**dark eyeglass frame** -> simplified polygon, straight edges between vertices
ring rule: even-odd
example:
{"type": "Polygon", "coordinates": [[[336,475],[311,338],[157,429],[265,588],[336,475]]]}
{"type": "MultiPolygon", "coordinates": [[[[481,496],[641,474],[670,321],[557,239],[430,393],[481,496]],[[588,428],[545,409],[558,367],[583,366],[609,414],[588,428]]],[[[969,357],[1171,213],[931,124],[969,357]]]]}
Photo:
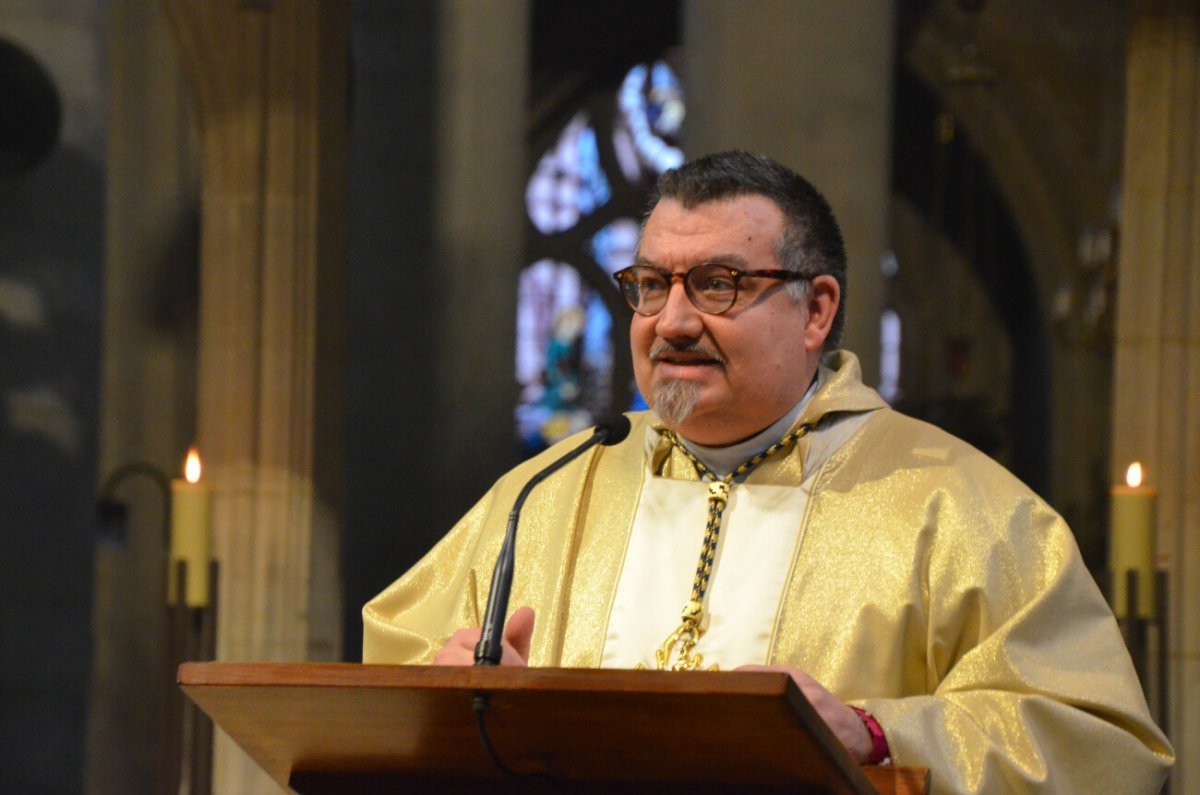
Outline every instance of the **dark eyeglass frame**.
{"type": "Polygon", "coordinates": [[[682,281],[689,300],[696,309],[705,314],[718,315],[725,313],[736,304],[741,279],[747,277],[775,279],[785,281],[808,281],[812,278],[795,271],[779,269],[759,270],[742,270],[717,263],[701,263],[682,273],[673,272],[647,265],[632,265],[613,273],[623,298],[634,312],[645,317],[658,314],[666,305],[670,290],[677,278],[682,281]],[[702,269],[714,270],[730,277],[733,283],[732,294],[728,304],[719,310],[707,309],[698,303],[691,276],[702,269]],[[653,272],[663,277],[667,284],[661,304],[651,311],[640,310],[635,300],[637,288],[637,273],[653,272]]]}

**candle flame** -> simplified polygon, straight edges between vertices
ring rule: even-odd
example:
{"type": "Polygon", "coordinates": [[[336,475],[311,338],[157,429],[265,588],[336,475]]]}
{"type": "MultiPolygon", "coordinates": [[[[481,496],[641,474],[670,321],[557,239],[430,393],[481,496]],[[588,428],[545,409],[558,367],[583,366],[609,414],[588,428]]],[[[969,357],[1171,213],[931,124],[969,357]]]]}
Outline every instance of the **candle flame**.
{"type": "Polygon", "coordinates": [[[1135,461],[1128,467],[1126,475],[1126,482],[1129,487],[1137,488],[1141,485],[1143,478],[1143,471],[1140,462],[1135,461]]]}
{"type": "Polygon", "coordinates": [[[201,461],[198,453],[195,447],[191,447],[188,452],[186,459],[184,470],[185,477],[188,482],[194,484],[199,482],[202,470],[201,461]]]}

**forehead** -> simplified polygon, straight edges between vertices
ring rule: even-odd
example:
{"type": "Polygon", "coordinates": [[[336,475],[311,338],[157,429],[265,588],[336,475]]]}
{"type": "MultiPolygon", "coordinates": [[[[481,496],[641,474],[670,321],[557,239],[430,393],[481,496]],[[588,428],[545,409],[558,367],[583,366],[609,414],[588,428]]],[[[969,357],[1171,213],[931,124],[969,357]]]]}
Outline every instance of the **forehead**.
{"type": "Polygon", "coordinates": [[[639,259],[657,264],[715,259],[739,259],[761,263],[764,258],[775,261],[775,247],[782,235],[784,224],[783,212],[768,198],[756,195],[747,195],[703,203],[689,208],[676,199],[663,199],[656,205],[646,222],[639,247],[639,259]]]}

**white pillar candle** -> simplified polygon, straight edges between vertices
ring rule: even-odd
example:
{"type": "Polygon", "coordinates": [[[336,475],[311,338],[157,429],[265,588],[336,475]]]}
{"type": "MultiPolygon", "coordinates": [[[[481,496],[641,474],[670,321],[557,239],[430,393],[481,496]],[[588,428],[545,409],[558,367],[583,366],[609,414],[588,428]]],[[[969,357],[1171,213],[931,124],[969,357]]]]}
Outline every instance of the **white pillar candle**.
{"type": "Polygon", "coordinates": [[[1142,467],[1135,461],[1127,470],[1126,483],[1114,485],[1111,490],[1111,528],[1109,558],[1113,586],[1112,591],[1113,608],[1118,617],[1124,617],[1127,611],[1127,572],[1132,570],[1138,573],[1137,615],[1147,619],[1155,617],[1155,585],[1157,542],[1156,533],[1157,489],[1142,484],[1142,467]]]}
{"type": "Polygon", "coordinates": [[[178,598],[177,570],[180,562],[185,563],[186,583],[185,603],[190,607],[204,607],[210,603],[209,573],[212,547],[211,532],[212,492],[209,486],[201,482],[201,464],[197,451],[193,447],[186,458],[184,479],[174,479],[171,484],[171,515],[168,584],[168,603],[174,605],[178,598]]]}

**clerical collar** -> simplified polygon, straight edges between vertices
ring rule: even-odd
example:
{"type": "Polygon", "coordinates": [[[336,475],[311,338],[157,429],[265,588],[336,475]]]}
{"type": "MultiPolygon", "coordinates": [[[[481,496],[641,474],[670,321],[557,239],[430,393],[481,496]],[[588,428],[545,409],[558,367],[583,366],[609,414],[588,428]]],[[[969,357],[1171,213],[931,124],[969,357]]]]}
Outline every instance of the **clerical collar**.
{"type": "Polygon", "coordinates": [[[827,378],[825,368],[819,368],[816,376],[798,403],[790,410],[771,425],[752,437],[729,446],[714,447],[701,445],[682,437],[680,441],[713,472],[723,476],[744,462],[778,442],[798,420],[808,402],[827,378]]]}

